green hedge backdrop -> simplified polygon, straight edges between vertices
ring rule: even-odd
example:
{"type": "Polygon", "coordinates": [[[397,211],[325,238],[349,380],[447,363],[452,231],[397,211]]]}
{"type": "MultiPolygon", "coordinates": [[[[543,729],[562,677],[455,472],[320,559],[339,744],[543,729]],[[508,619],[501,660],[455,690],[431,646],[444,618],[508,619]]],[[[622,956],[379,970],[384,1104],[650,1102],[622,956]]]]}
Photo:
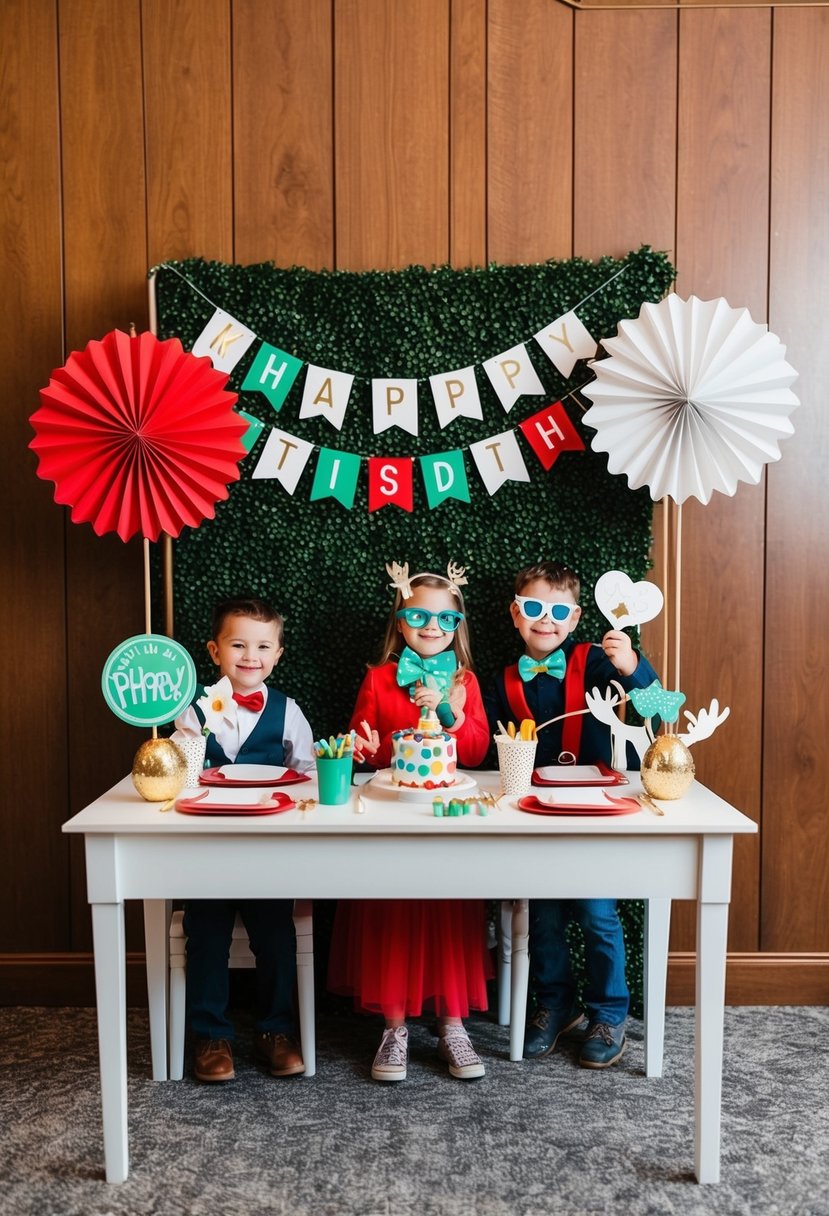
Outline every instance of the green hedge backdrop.
{"type": "MultiPolygon", "coordinates": [[[[273,602],[286,616],[285,652],[276,674],[280,688],[297,699],[318,735],[345,729],[366,663],[375,659],[392,599],[385,561],[409,562],[411,572],[428,569],[444,572],[449,559],[467,567],[466,598],[476,667],[482,684],[517,655],[515,631],[508,616],[514,571],[533,560],[564,560],[578,571],[585,586],[579,639],[598,637],[606,628],[592,603],[591,586],[606,569],[622,568],[635,580],[647,570],[653,507],[647,490],[631,492],[624,478],[608,475],[606,455],[593,453],[578,397],[564,402],[587,447],[584,452],[564,452],[547,473],[519,434],[530,483],[507,483],[491,498],[465,453],[471,503],[449,500],[430,511],[415,464],[415,510],[410,514],[393,505],[368,514],[365,464],[351,511],[332,499],[308,501],[316,460],[313,454],[292,497],[275,481],[250,479],[271,424],[315,444],[365,455],[419,455],[455,449],[508,429],[591,379],[582,361],[565,381],[532,339],[533,334],[589,297],[577,313],[595,339],[613,335],[620,319],[637,316],[642,302],[661,300],[675,276],[667,256],[644,247],[623,259],[575,260],[463,270],[415,267],[390,272],[319,272],[269,265],[235,266],[192,259],[157,268],[158,336],[178,336],[188,350],[218,306],[254,331],[260,339],[318,366],[352,373],[356,377],[341,433],[321,418],[298,420],[304,375],[301,371],[278,415],[260,393],[242,393],[238,406],[267,424],[216,516],[174,542],[175,635],[194,655],[201,680],[214,678],[205,649],[213,603],[229,595],[255,594],[273,602]],[[419,378],[419,436],[395,429],[373,435],[369,381],[375,376],[419,378]],[[479,364],[519,343],[525,343],[548,397],[522,397],[507,416],[479,364]],[[462,418],[439,430],[427,376],[476,364],[484,421],[462,418]]],[[[625,909],[623,919],[629,939],[631,990],[641,992],[641,910],[625,909]]],[[[255,342],[234,370],[229,386],[238,392],[260,344],[255,342]]]]}

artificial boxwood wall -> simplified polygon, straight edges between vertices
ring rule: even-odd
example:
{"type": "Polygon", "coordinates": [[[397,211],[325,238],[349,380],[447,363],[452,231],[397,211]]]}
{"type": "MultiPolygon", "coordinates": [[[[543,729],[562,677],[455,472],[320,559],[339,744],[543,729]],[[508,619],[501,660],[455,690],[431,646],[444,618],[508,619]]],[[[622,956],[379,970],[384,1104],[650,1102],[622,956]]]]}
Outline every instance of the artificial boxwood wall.
{"type": "MultiPolygon", "coordinates": [[[[455,449],[506,430],[591,379],[582,361],[565,381],[531,337],[575,306],[622,269],[626,270],[579,307],[577,314],[596,339],[614,334],[619,320],[637,315],[643,302],[661,300],[675,276],[667,257],[645,247],[623,259],[573,260],[463,270],[415,267],[391,272],[318,272],[270,265],[235,266],[194,259],[159,268],[156,281],[159,337],[179,336],[188,350],[218,306],[254,331],[258,338],[319,366],[355,374],[343,430],[337,433],[322,417],[298,421],[304,374],[300,373],[278,415],[260,393],[243,393],[238,405],[267,424],[216,516],[174,542],[175,635],[193,654],[202,680],[214,677],[205,649],[212,607],[218,598],[250,592],[273,602],[286,616],[285,652],[277,672],[279,687],[297,699],[318,735],[345,729],[366,663],[375,658],[392,598],[385,561],[409,562],[410,571],[445,570],[449,559],[467,567],[466,599],[477,671],[482,684],[517,655],[515,631],[507,613],[515,570],[543,557],[565,561],[581,573],[584,615],[576,637],[587,640],[605,631],[589,592],[597,576],[618,567],[637,580],[647,569],[652,515],[648,491],[631,492],[624,478],[608,475],[606,455],[593,453],[577,399],[565,399],[566,410],[587,444],[585,452],[564,452],[547,473],[519,435],[531,482],[506,484],[490,498],[466,452],[471,503],[449,500],[430,511],[415,461],[415,505],[411,515],[392,505],[369,515],[364,465],[353,510],[332,499],[308,501],[316,460],[312,454],[293,497],[273,480],[250,479],[271,424],[318,445],[367,455],[418,455],[455,449]],[[519,343],[525,343],[549,397],[522,397],[507,416],[479,365],[519,343]],[[374,377],[419,378],[419,436],[394,429],[373,435],[369,381],[374,377]],[[432,403],[427,376],[475,364],[484,421],[460,418],[441,432],[432,403]]],[[[228,387],[238,391],[260,343],[255,342],[234,370],[228,387]]],[[[642,918],[627,916],[626,929],[638,936],[642,918]]]]}

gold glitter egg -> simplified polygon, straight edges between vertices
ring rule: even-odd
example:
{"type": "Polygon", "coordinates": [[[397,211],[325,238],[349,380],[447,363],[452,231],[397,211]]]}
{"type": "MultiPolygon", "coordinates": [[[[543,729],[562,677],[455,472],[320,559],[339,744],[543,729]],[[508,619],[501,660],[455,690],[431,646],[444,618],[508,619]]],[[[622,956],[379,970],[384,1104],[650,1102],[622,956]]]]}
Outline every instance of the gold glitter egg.
{"type": "Polygon", "coordinates": [[[689,750],[677,735],[660,735],[655,739],[646,752],[642,762],[641,771],[642,784],[647,793],[654,798],[662,800],[673,800],[681,798],[689,789],[695,777],[695,765],[689,750]]]}
{"type": "Polygon", "coordinates": [[[184,754],[174,742],[167,738],[147,739],[139,748],[135,755],[131,776],[136,789],[145,800],[152,802],[161,802],[175,797],[184,787],[186,782],[187,764],[184,754]]]}

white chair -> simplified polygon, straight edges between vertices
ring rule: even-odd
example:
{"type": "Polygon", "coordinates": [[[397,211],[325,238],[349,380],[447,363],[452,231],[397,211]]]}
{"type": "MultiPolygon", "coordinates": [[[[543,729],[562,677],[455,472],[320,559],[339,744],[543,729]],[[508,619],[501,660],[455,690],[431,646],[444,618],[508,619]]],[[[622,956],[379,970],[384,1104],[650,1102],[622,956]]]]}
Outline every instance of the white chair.
{"type": "MultiPolygon", "coordinates": [[[[503,900],[500,907],[498,958],[498,1024],[510,1026],[510,1061],[522,1060],[526,1016],[529,970],[528,933],[528,900],[503,900]]],[[[650,899],[645,901],[644,949],[644,994],[645,1070],[648,1077],[662,1076],[668,951],[671,899],[650,899]]]]}
{"type": "MultiPolygon", "coordinates": [[[[300,1034],[306,1077],[313,1076],[316,1068],[315,1048],[313,924],[313,902],[309,900],[295,900],[293,916],[296,933],[296,957],[300,1034]]],[[[177,911],[171,918],[169,934],[169,1031],[170,1079],[182,1080],[184,1061],[186,976],[186,939],[183,927],[183,912],[177,911]]],[[[228,965],[232,968],[252,969],[255,963],[244,926],[237,914],[231,945],[228,965]]]]}

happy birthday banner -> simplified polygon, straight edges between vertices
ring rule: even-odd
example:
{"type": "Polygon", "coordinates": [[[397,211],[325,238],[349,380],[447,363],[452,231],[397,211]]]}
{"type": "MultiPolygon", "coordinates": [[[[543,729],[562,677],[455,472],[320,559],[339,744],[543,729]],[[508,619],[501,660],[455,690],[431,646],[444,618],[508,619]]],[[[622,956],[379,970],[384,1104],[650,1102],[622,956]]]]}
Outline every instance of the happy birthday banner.
{"type": "MultiPolygon", "coordinates": [[[[315,449],[318,453],[309,501],[333,498],[348,510],[353,507],[362,464],[367,463],[369,513],[393,504],[410,513],[414,508],[414,468],[417,460],[429,508],[433,509],[448,499],[471,501],[464,452],[468,453],[490,497],[508,481],[530,482],[530,475],[517,439],[520,432],[546,472],[550,470],[561,452],[583,450],[585,446],[560,400],[547,405],[515,427],[489,436],[467,446],[419,456],[368,455],[319,445],[283,429],[271,426],[251,478],[278,482],[288,494],[293,495],[315,449]]],[[[351,373],[306,362],[258,337],[254,331],[209,298],[174,266],[166,263],[156,269],[171,269],[215,309],[193,344],[193,354],[210,358],[215,369],[231,374],[249,349],[260,343],[240,391],[261,393],[278,414],[302,370],[306,369],[298,420],[322,417],[338,432],[343,428],[356,377],[351,373]]],[[[395,428],[418,437],[422,387],[428,379],[431,401],[441,431],[460,417],[484,421],[475,364],[467,367],[416,378],[373,378],[369,379],[373,433],[380,434],[395,428]]],[[[626,264],[571,309],[531,335],[561,376],[570,378],[577,361],[594,357],[598,344],[575,311],[629,268],[626,264]]],[[[520,397],[547,394],[529,356],[527,343],[519,343],[479,364],[507,415],[520,397]]],[[[249,425],[242,444],[249,453],[267,426],[249,412],[238,411],[249,425]]]]}

